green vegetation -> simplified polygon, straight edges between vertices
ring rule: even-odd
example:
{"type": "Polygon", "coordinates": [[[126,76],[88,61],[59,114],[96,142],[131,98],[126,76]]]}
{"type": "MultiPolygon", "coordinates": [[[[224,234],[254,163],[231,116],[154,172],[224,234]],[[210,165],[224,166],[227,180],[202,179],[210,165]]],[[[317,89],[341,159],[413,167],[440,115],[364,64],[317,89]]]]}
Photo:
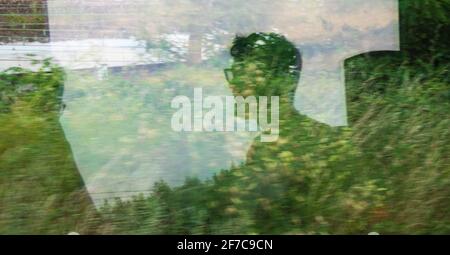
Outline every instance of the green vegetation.
{"type": "Polygon", "coordinates": [[[27,234],[32,233],[55,234],[66,233],[73,231],[89,232],[86,222],[95,220],[96,212],[86,192],[83,188],[83,183],[74,163],[70,150],[59,123],[60,97],[62,90],[64,74],[60,68],[53,66],[47,60],[42,63],[42,68],[36,72],[32,72],[18,68],[14,68],[0,74],[0,213],[0,234],[27,234]]]}
{"type": "Polygon", "coordinates": [[[281,109],[286,115],[281,118],[282,131],[278,142],[273,144],[254,143],[245,164],[221,171],[209,180],[203,181],[190,178],[181,187],[170,187],[163,182],[155,183],[151,196],[137,195],[131,200],[107,204],[96,214],[87,195],[58,122],[60,103],[60,92],[64,75],[59,68],[44,62],[44,68],[37,72],[16,69],[0,74],[0,233],[66,233],[70,231],[106,234],[318,234],[365,234],[375,231],[385,234],[401,233],[410,234],[450,234],[450,69],[448,40],[450,0],[405,1],[401,1],[402,33],[402,53],[384,52],[360,55],[346,61],[347,99],[350,122],[350,128],[331,128],[296,114],[288,109],[281,109]]]}
{"type": "Polygon", "coordinates": [[[300,234],[319,233],[366,233],[376,231],[386,234],[391,233],[426,234],[450,233],[450,166],[449,133],[450,119],[448,115],[450,99],[448,50],[448,36],[449,20],[443,13],[448,13],[450,1],[400,1],[402,13],[402,52],[367,54],[355,57],[346,61],[347,91],[351,128],[331,129],[303,118],[284,118],[282,137],[276,145],[254,145],[248,164],[222,171],[211,180],[204,182],[189,178],[182,187],[172,188],[163,183],[156,183],[151,197],[135,197],[133,201],[120,201],[114,206],[106,206],[102,211],[109,231],[113,233],[211,234],[226,233],[296,233],[300,234]]]}
{"type": "Polygon", "coordinates": [[[450,186],[449,147],[449,99],[448,66],[437,66],[431,69],[428,63],[405,61],[405,57],[388,54],[375,54],[356,57],[346,62],[349,112],[351,119],[351,128],[329,128],[282,108],[280,140],[275,144],[260,144],[255,141],[246,164],[232,169],[223,171],[205,183],[191,178],[181,187],[172,189],[162,182],[155,185],[154,192],[150,197],[137,197],[132,201],[120,201],[114,206],[106,206],[102,212],[110,233],[218,234],[256,233],[297,234],[324,233],[366,233],[370,232],[424,234],[449,233],[450,186]]]}

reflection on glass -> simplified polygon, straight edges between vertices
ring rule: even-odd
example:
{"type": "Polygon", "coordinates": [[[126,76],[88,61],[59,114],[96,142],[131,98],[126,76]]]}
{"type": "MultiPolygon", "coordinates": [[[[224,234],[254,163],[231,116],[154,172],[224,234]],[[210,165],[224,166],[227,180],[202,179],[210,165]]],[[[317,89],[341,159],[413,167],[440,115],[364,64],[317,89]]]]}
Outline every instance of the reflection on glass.
{"type": "Polygon", "coordinates": [[[61,119],[65,134],[71,145],[79,170],[96,203],[106,198],[149,190],[154,182],[163,179],[172,184],[179,184],[188,176],[209,177],[221,169],[245,162],[247,151],[256,133],[175,133],[170,128],[170,100],[177,95],[192,96],[193,88],[202,88],[206,95],[233,95],[228,83],[235,79],[236,73],[229,66],[230,56],[228,51],[236,34],[245,36],[257,32],[273,32],[285,36],[302,53],[303,61],[302,75],[296,87],[294,106],[301,113],[331,126],[342,126],[347,124],[344,83],[342,63],[344,59],[363,52],[398,49],[398,27],[397,0],[361,1],[302,0],[294,1],[204,1],[200,0],[180,1],[80,1],[54,0],[48,2],[49,29],[51,37],[50,43],[39,43],[24,49],[41,55],[36,57],[51,57],[68,71],[64,93],[65,110],[61,119]]]}

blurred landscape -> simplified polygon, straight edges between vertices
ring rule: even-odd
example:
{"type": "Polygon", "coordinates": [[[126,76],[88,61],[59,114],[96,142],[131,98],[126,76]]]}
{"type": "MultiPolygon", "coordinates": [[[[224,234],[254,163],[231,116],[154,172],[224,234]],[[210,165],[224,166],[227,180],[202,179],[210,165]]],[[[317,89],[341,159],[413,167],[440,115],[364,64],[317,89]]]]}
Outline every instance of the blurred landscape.
{"type": "MultiPolygon", "coordinates": [[[[190,79],[182,75],[193,71],[192,67],[182,64],[163,66],[150,72],[122,70],[101,81],[94,81],[96,75],[88,72],[68,73],[49,59],[36,61],[37,70],[30,71],[19,67],[0,72],[0,234],[66,234],[73,231],[83,234],[366,234],[370,232],[385,234],[450,234],[450,46],[450,0],[432,0],[414,1],[400,0],[400,20],[401,52],[366,53],[345,60],[345,71],[349,127],[331,127],[303,116],[286,116],[281,120],[282,132],[277,143],[262,144],[250,141],[250,150],[240,148],[238,155],[227,155],[216,159],[218,152],[197,149],[206,143],[221,144],[230,137],[194,137],[177,147],[178,151],[168,156],[169,149],[157,143],[151,146],[139,144],[129,145],[127,137],[123,137],[120,149],[110,138],[121,134],[104,132],[110,125],[100,117],[87,120],[82,113],[64,122],[65,114],[70,114],[71,104],[64,114],[63,93],[65,84],[75,84],[68,95],[74,98],[100,95],[91,84],[120,88],[97,100],[96,106],[112,113],[118,110],[113,107],[107,108],[111,100],[125,93],[142,95],[140,88],[151,85],[144,96],[164,99],[174,95],[167,87],[188,93],[190,79]],[[129,169],[134,167],[133,162],[144,162],[147,166],[174,172],[182,166],[191,174],[173,176],[175,184],[160,180],[150,188],[138,182],[130,187],[111,180],[109,187],[125,187],[115,199],[104,202],[93,200],[93,190],[110,198],[116,196],[107,190],[95,190],[95,180],[106,177],[125,178],[118,168],[129,169]],[[128,159],[95,177],[94,169],[116,154],[128,159]],[[86,135],[78,144],[68,143],[67,129],[73,121],[83,122],[82,129],[70,135],[86,135]],[[89,148],[89,134],[101,133],[104,140],[89,148]],[[229,158],[238,159],[230,168],[223,167],[229,158]],[[149,156],[131,153],[144,147],[149,156]],[[186,164],[191,157],[200,158],[196,164],[186,164]],[[79,147],[81,152],[77,162],[73,154],[79,147]],[[96,148],[89,157],[81,158],[91,148],[96,148]],[[84,172],[80,167],[80,157],[85,165],[84,172]],[[145,77],[138,81],[134,77],[145,77]]],[[[211,58],[202,62],[196,78],[206,87],[220,78],[208,72],[224,65],[219,60],[211,58]]],[[[159,109],[154,105],[123,102],[124,106],[133,106],[127,116],[114,115],[117,120],[139,113],[144,106],[150,116],[159,109]]],[[[141,135],[159,142],[168,137],[164,130],[155,132],[143,125],[141,135]]],[[[136,170],[135,180],[151,178],[136,170]]],[[[86,101],[75,101],[75,106],[82,107],[86,101]]],[[[184,140],[171,138],[173,143],[184,140]]],[[[2,23],[15,21],[0,19],[2,23]]],[[[229,149],[236,152],[238,146],[229,149]]]]}

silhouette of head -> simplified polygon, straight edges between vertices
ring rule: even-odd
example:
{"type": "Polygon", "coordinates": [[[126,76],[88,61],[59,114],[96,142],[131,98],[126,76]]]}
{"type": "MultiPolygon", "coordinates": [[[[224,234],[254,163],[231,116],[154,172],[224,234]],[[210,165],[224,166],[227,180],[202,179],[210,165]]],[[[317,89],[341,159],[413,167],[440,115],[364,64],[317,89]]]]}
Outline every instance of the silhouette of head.
{"type": "Polygon", "coordinates": [[[254,33],[246,37],[237,36],[234,40],[233,45],[230,51],[233,60],[231,68],[225,70],[226,77],[235,95],[240,96],[275,96],[286,97],[292,100],[293,96],[300,74],[302,62],[300,53],[296,47],[283,36],[273,33],[254,33]]]}

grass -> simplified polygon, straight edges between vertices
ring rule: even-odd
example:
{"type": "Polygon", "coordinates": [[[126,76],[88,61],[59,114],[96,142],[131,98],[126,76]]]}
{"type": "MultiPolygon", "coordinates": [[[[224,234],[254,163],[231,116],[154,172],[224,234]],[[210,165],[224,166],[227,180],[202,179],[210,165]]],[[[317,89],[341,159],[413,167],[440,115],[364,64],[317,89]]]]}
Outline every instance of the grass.
{"type": "MultiPolygon", "coordinates": [[[[284,130],[278,143],[270,145],[253,144],[248,163],[223,170],[207,181],[188,178],[182,186],[171,187],[163,182],[156,182],[150,196],[139,195],[130,200],[107,204],[99,211],[95,210],[76,167],[69,147],[59,123],[60,97],[65,74],[57,67],[44,63],[47,68],[34,73],[16,69],[0,74],[0,233],[19,234],[63,234],[73,231],[102,234],[259,234],[263,233],[284,234],[366,234],[374,231],[384,234],[450,234],[450,180],[449,121],[450,99],[448,35],[445,31],[450,23],[448,17],[449,0],[401,1],[402,31],[402,52],[360,55],[348,60],[346,64],[348,110],[351,124],[349,128],[330,128],[296,114],[283,119],[284,130]]],[[[182,67],[171,72],[180,75],[185,71],[182,67]]]]}

